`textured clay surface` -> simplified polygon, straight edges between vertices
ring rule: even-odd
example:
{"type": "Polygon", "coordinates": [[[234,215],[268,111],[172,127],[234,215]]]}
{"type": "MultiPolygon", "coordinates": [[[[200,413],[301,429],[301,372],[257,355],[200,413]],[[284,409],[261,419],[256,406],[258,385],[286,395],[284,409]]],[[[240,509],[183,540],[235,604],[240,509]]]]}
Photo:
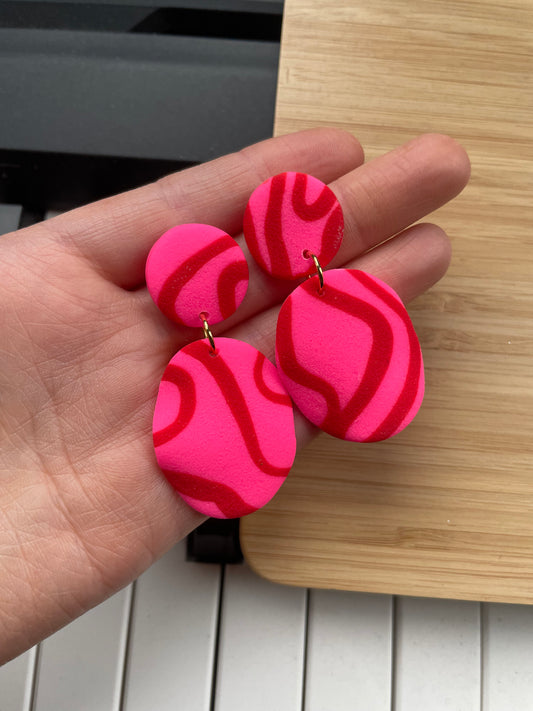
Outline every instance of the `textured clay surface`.
{"type": "Polygon", "coordinates": [[[186,346],[173,357],[163,375],[155,408],[153,428],[156,457],[159,465],[172,485],[190,506],[207,515],[219,518],[234,518],[248,514],[265,505],[282,485],[292,465],[296,450],[295,430],[292,403],[281,383],[276,368],[265,356],[248,344],[228,338],[215,338],[217,355],[213,355],[207,340],[196,341],[186,346]]]}
{"type": "Polygon", "coordinates": [[[261,184],[251,195],[244,215],[243,230],[251,254],[264,271],[276,277],[286,279],[295,279],[315,272],[314,261],[308,256],[315,253],[322,267],[326,266],[338,251],[342,240],[344,223],[341,207],[331,189],[314,177],[301,173],[288,172],[277,175],[261,184]]]}
{"type": "Polygon", "coordinates": [[[203,324],[199,314],[205,313],[209,324],[213,325],[230,316],[240,304],[245,295],[248,285],[248,266],[242,250],[230,236],[216,227],[202,224],[183,224],[170,229],[159,238],[150,251],[146,265],[146,280],[148,289],[155,303],[166,316],[179,324],[198,327],[203,324]]]}
{"type": "Polygon", "coordinates": [[[319,293],[318,277],[313,277],[298,287],[285,301],[279,314],[276,338],[276,355],[281,380],[297,406],[310,421],[335,437],[360,442],[373,442],[389,438],[404,429],[415,416],[422,402],[424,391],[424,374],[420,344],[406,310],[397,294],[384,282],[362,271],[341,269],[324,272],[324,293],[319,293]]]}

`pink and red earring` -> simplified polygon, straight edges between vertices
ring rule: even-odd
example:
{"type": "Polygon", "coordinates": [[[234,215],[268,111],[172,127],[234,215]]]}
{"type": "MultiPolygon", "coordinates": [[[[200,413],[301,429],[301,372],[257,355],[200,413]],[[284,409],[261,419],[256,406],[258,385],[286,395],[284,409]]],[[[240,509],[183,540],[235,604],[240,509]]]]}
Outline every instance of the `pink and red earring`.
{"type": "Polygon", "coordinates": [[[292,404],[281,382],[276,369],[265,356],[247,343],[227,338],[213,338],[210,327],[231,315],[243,300],[248,284],[248,267],[243,253],[235,241],[222,230],[204,224],[185,224],[170,229],[154,244],[146,263],[147,287],[155,303],[166,316],[179,324],[203,328],[204,337],[185,346],[171,360],[163,374],[155,407],[153,433],[157,462],[171,484],[189,505],[200,512],[218,518],[235,518],[251,513],[267,503],[279,489],[292,465],[296,450],[295,430],[292,404]]]}
{"type": "Polygon", "coordinates": [[[333,192],[321,181],[302,173],[283,173],[263,182],[251,195],[244,217],[244,234],[251,253],[262,268],[271,275],[284,279],[308,278],[293,291],[283,304],[278,319],[276,337],[276,357],[281,380],[296,405],[307,419],[334,437],[361,442],[373,442],[386,439],[402,431],[415,416],[422,402],[424,391],[424,373],[420,346],[411,321],[399,296],[383,281],[359,270],[347,269],[322,270],[333,258],[340,247],[343,231],[342,210],[333,192]]]}

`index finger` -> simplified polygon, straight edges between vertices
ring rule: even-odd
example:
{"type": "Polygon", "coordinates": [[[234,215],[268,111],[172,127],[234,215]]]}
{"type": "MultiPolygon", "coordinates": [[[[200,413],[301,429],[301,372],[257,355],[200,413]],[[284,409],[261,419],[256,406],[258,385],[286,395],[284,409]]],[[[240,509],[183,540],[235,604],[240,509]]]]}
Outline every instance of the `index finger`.
{"type": "Polygon", "coordinates": [[[330,182],[361,164],[364,159],[361,146],[351,134],[337,129],[319,128],[266,140],[235,153],[166,177],[152,184],[82,207],[49,220],[41,227],[64,243],[65,247],[84,258],[109,280],[124,288],[131,289],[143,283],[146,257],[155,240],[169,228],[180,223],[197,222],[211,224],[233,235],[240,231],[245,206],[254,188],[270,176],[283,171],[296,171],[310,173],[325,182],[330,182]]]}

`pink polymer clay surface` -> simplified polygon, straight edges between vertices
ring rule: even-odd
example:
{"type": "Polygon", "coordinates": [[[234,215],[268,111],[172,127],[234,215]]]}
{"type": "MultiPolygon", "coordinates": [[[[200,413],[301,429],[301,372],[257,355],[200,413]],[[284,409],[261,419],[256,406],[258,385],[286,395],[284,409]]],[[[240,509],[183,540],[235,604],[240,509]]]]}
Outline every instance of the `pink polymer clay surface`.
{"type": "Polygon", "coordinates": [[[295,279],[312,273],[316,270],[309,253],[316,255],[323,268],[328,264],[339,249],[342,240],[344,223],[341,207],[331,189],[319,180],[307,174],[288,172],[273,177],[261,184],[251,195],[244,215],[243,226],[244,235],[252,256],[266,272],[283,279],[295,279]]]}
{"type": "Polygon", "coordinates": [[[205,313],[210,326],[230,316],[240,304],[246,292],[248,284],[248,267],[243,252],[235,241],[228,234],[213,226],[201,224],[183,224],[170,229],[157,240],[149,253],[146,264],[146,279],[147,287],[155,303],[168,318],[183,325],[199,327],[203,324],[199,314],[205,313]]]}
{"type": "Polygon", "coordinates": [[[154,442],[157,461],[169,481],[187,503],[200,512],[218,518],[234,518],[248,514],[265,505],[279,489],[292,465],[296,450],[295,430],[292,403],[281,383],[276,368],[265,356],[248,344],[233,339],[215,338],[217,355],[213,355],[207,340],[196,341],[184,347],[171,360],[164,373],[160,386],[153,420],[154,442]]]}
{"type": "Polygon", "coordinates": [[[279,314],[276,338],[276,356],[281,379],[296,405],[309,420],[333,436],[358,442],[372,442],[389,438],[404,429],[417,413],[424,395],[424,375],[421,351],[417,337],[406,310],[397,294],[384,282],[362,271],[341,269],[325,271],[323,294],[319,293],[318,277],[314,277],[299,286],[285,301],[279,314]]]}

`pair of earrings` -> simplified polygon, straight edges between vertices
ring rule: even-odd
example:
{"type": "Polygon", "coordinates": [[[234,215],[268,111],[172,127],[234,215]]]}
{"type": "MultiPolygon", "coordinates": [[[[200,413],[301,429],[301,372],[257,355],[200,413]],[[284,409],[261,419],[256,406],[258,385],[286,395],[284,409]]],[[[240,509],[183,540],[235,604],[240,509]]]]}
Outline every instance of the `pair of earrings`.
{"type": "Polygon", "coordinates": [[[204,338],[186,345],[173,357],[162,376],[154,414],[154,443],[157,462],[171,484],[191,507],[214,518],[233,518],[249,514],[266,504],[280,488],[294,461],[296,445],[292,400],[309,421],[335,437],[360,442],[381,441],[400,432],[416,415],[424,394],[424,374],[420,347],[411,321],[398,295],[382,281],[359,270],[339,269],[322,272],[341,246],[344,222],[342,210],[333,192],[317,178],[300,173],[282,173],[264,182],[251,195],[244,215],[243,232],[252,255],[264,271],[279,279],[305,279],[281,305],[276,334],[276,367],[251,345],[233,339],[214,337],[209,327],[230,316],[242,302],[248,285],[248,268],[243,252],[228,234],[210,225],[186,224],[170,229],[154,244],[146,263],[147,288],[163,314],[181,325],[203,327],[204,338]]]}

